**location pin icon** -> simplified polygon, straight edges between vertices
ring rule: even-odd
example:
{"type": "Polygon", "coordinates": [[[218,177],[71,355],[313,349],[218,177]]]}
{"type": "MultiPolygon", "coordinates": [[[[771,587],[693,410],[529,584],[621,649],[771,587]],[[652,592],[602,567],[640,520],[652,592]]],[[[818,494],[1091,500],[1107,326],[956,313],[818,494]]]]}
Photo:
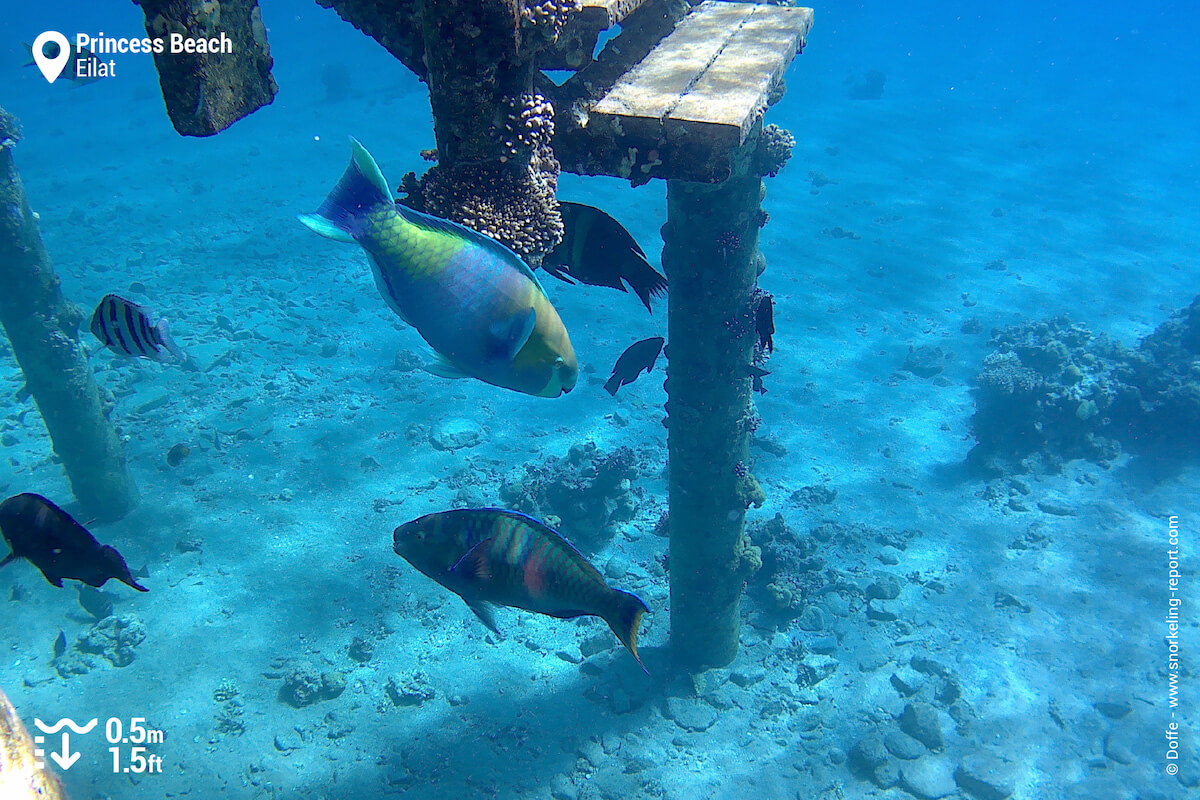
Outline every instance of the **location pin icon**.
{"type": "Polygon", "coordinates": [[[53,83],[60,75],[70,60],[71,54],[70,43],[64,35],[56,31],[45,31],[36,38],[32,46],[32,53],[35,63],[49,83],[53,83]],[[49,42],[53,42],[58,45],[59,51],[55,57],[47,57],[44,52],[44,47],[49,42]]]}

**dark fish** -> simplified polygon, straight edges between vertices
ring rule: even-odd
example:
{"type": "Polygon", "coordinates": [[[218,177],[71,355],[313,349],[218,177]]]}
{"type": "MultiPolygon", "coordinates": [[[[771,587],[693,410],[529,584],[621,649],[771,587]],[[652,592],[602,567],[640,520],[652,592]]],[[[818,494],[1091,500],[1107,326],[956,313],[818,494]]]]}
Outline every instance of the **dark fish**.
{"type": "MultiPolygon", "coordinates": [[[[70,43],[71,54],[70,61],[66,64],[59,77],[80,86],[96,82],[101,79],[101,71],[98,66],[102,62],[87,48],[70,43]],[[78,77],[82,74],[87,77],[78,77]]],[[[27,43],[23,43],[29,59],[23,66],[36,66],[31,45],[27,43]]],[[[49,41],[48,45],[52,51],[47,55],[51,58],[55,58],[59,55],[58,44],[49,41]]]]}
{"type": "Polygon", "coordinates": [[[61,629],[54,643],[53,650],[54,657],[58,658],[64,655],[66,648],[66,641],[65,634],[61,629]]]}
{"type": "Polygon", "coordinates": [[[626,291],[626,282],[648,310],[652,312],[650,298],[665,295],[668,281],[651,266],[641,248],[625,228],[608,214],[594,207],[572,202],[560,202],[559,206],[564,224],[564,239],[543,261],[542,267],[550,274],[568,283],[579,282],[596,286],[605,286],[626,291]]]}
{"type": "Polygon", "coordinates": [[[104,592],[82,584],[77,585],[79,603],[82,608],[99,621],[112,615],[114,606],[114,597],[110,593],[104,592]]]}
{"type": "Polygon", "coordinates": [[[185,444],[179,443],[170,448],[166,456],[166,463],[173,468],[178,466],[191,452],[189,447],[185,444]]]}
{"type": "Polygon", "coordinates": [[[593,565],[557,532],[526,515],[502,509],[485,508],[481,509],[460,509],[426,515],[394,529],[394,550],[419,571],[460,596],[489,629],[497,631],[491,604],[510,606],[564,619],[588,615],[603,618],[645,671],[637,650],[637,633],[642,614],[650,610],[636,595],[610,587],[593,565]]]}
{"type": "Polygon", "coordinates": [[[87,530],[64,511],[45,498],[33,493],[24,493],[8,498],[0,504],[0,532],[11,548],[11,553],[0,561],[0,568],[22,557],[37,566],[52,585],[61,588],[63,579],[78,580],[93,587],[99,587],[113,577],[142,592],[149,591],[137,583],[121,555],[111,546],[100,544],[87,530]]]}
{"type": "Polygon", "coordinates": [[[665,342],[662,337],[652,337],[637,342],[630,346],[623,352],[614,365],[611,377],[605,382],[604,387],[614,397],[621,386],[631,383],[644,371],[648,372],[652,370],[665,342]]]}
{"type": "Polygon", "coordinates": [[[758,337],[760,350],[766,353],[773,353],[773,335],[775,331],[773,316],[773,295],[764,293],[760,299],[755,312],[755,324],[758,337]]]}
{"type": "Polygon", "coordinates": [[[767,391],[762,378],[772,373],[755,365],[747,365],[745,369],[747,376],[752,377],[752,390],[764,395],[767,391]]]}
{"type": "Polygon", "coordinates": [[[146,358],[160,362],[169,361],[172,356],[181,361],[187,361],[187,356],[170,337],[166,320],[151,323],[149,314],[145,308],[133,302],[114,294],[108,294],[100,301],[91,319],[90,330],[104,345],[114,352],[128,356],[146,358]]]}

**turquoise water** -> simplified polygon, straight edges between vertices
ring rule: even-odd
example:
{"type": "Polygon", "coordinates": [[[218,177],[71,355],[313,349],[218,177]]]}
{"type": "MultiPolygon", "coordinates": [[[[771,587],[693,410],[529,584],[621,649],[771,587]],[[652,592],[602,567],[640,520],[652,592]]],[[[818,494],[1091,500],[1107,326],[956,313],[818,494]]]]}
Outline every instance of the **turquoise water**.
{"type": "MultiPolygon", "coordinates": [[[[150,58],[121,56],[115,77],[84,86],[49,85],[24,61],[21,43],[48,29],[141,35],[141,10],[129,3],[22,8],[0,18],[0,104],[24,124],[14,158],[66,297],[89,313],[106,292],[122,293],[167,318],[196,371],[96,354],[90,362],[112,408],[143,501],[126,519],[90,529],[150,575],[146,596],[109,583],[115,614],[145,631],[126,666],[76,648],[102,623],[24,562],[0,569],[0,686],[26,720],[99,719],[98,730],[72,739],[82,758],[61,774],[72,798],[197,797],[846,797],[971,796],[1181,798],[1200,781],[1194,630],[1197,467],[1188,454],[1199,433],[1185,422],[1151,447],[1130,438],[1114,458],[1000,462],[995,472],[968,471],[980,374],[993,329],[1060,316],[1131,348],[1195,298],[1200,280],[1195,13],[1188,3],[1003,4],[978,11],[941,3],[819,5],[808,45],[787,72],[787,94],[765,117],[796,135],[792,161],[767,186],[761,286],[775,295],[776,344],[751,455],[768,500],[747,518],[776,584],[805,588],[804,601],[779,609],[765,578],[750,578],[739,660],[696,681],[658,671],[647,679],[598,619],[578,623],[502,609],[499,636],[487,633],[464,605],[391,552],[393,527],[450,506],[517,506],[540,474],[561,474],[571,446],[593,442],[601,457],[631,449],[630,489],[604,501],[630,508],[588,550],[601,572],[648,603],[641,648],[664,666],[668,632],[667,540],[653,532],[666,506],[663,365],[612,398],[600,387],[630,342],[666,333],[665,303],[648,316],[634,295],[545,281],[581,359],[581,382],[572,394],[551,402],[412,370],[420,339],[384,306],[359,249],[316,238],[294,216],[314,210],[346,166],[351,134],[370,148],[393,188],[435,143],[426,88],[375,43],[314,3],[263,3],[279,93],[274,102],[211,139],[182,138],[169,125],[150,58]],[[114,773],[104,722],[140,717],[164,733],[161,774],[114,773]],[[1169,706],[1168,528],[1173,515],[1181,537],[1182,680],[1177,708],[1169,706]],[[926,378],[904,368],[910,348],[941,347],[940,371],[926,378]],[[1174,719],[1183,733],[1175,761],[1163,732],[1174,719]],[[192,451],[176,468],[164,459],[179,442],[192,451]],[[295,686],[309,686],[318,699],[296,707],[295,686]],[[59,630],[75,660],[55,660],[59,630]],[[788,530],[762,528],[779,513],[788,530]]],[[[37,492],[70,509],[71,491],[9,349],[0,346],[0,492],[37,492]]],[[[604,208],[624,224],[658,265],[666,187],[563,174],[558,196],[604,208]]]]}

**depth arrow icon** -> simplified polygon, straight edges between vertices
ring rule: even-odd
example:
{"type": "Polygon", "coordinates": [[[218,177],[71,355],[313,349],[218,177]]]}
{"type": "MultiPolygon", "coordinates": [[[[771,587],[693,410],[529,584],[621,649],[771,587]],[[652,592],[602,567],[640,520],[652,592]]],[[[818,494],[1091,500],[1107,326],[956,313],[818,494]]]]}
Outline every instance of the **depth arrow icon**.
{"type": "Polygon", "coordinates": [[[80,758],[81,754],[77,752],[71,754],[69,743],[69,732],[63,730],[62,737],[63,737],[61,753],[51,751],[50,756],[59,766],[62,770],[66,771],[80,758]]]}

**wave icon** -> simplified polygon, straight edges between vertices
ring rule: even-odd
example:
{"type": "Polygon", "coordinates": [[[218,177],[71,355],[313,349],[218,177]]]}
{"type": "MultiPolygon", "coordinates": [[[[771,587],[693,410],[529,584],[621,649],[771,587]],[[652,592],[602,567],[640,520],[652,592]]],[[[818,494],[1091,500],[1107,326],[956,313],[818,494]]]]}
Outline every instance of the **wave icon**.
{"type": "Polygon", "coordinates": [[[98,719],[94,719],[82,727],[69,718],[62,719],[52,726],[48,726],[39,719],[35,718],[34,722],[37,728],[46,734],[52,734],[56,733],[65,727],[69,727],[74,733],[81,735],[89,733],[98,723],[98,719]]]}

